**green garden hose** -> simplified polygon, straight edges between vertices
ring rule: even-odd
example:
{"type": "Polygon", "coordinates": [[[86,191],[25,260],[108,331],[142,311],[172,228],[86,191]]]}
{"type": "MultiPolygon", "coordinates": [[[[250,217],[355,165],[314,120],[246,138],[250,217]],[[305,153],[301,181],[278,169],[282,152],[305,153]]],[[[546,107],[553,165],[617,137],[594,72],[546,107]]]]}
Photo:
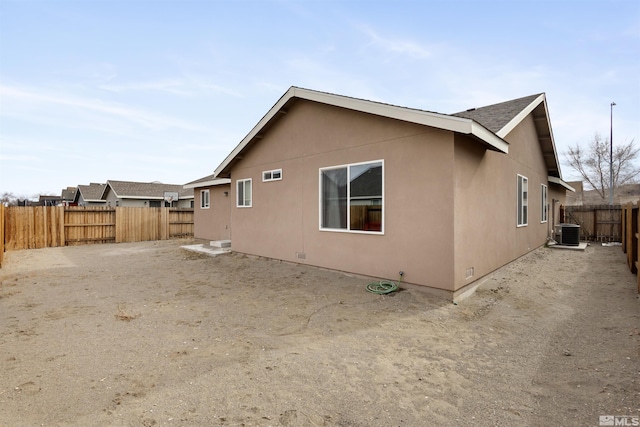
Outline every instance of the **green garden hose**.
{"type": "Polygon", "coordinates": [[[383,280],[375,282],[370,283],[366,286],[366,290],[372,293],[382,295],[397,291],[402,280],[402,275],[403,277],[404,272],[400,271],[400,279],[398,283],[391,281],[383,280]]]}

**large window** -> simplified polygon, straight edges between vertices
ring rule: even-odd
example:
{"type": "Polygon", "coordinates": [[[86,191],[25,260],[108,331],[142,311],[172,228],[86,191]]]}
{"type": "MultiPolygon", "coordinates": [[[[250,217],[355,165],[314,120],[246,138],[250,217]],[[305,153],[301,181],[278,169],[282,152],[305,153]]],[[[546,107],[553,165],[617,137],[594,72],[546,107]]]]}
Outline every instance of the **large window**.
{"type": "Polygon", "coordinates": [[[383,232],[383,189],[384,185],[383,168],[383,161],[353,164],[320,169],[320,229],[331,230],[367,232],[383,232]]]}
{"type": "Polygon", "coordinates": [[[547,192],[547,186],[543,184],[541,184],[541,222],[545,224],[548,220],[548,213],[547,192]]]}
{"type": "Polygon", "coordinates": [[[517,206],[518,210],[517,215],[517,226],[526,226],[528,223],[528,180],[525,176],[517,175],[517,206]]]}
{"type": "Polygon", "coordinates": [[[200,208],[203,209],[208,209],[210,206],[210,190],[206,189],[207,190],[201,190],[200,195],[200,208]]]}
{"type": "Polygon", "coordinates": [[[252,183],[251,179],[237,180],[237,207],[251,207],[252,203],[252,183]]]}

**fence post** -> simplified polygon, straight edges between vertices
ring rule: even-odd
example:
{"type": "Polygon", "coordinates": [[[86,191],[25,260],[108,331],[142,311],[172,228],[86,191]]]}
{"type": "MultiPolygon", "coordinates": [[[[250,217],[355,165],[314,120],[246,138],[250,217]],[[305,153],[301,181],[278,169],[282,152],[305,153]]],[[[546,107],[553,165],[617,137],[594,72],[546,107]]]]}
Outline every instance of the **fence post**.
{"type": "Polygon", "coordinates": [[[161,227],[161,235],[158,237],[162,240],[168,240],[170,237],[170,208],[163,207],[161,210],[161,217],[160,221],[161,227]]]}
{"type": "Polygon", "coordinates": [[[640,240],[638,237],[638,232],[640,229],[640,215],[637,213],[640,212],[640,199],[637,206],[635,210],[636,214],[635,220],[634,222],[635,228],[634,232],[636,237],[633,241],[634,242],[635,256],[635,260],[634,265],[636,269],[631,271],[637,274],[637,292],[640,293],[640,275],[638,272],[637,266],[639,265],[640,257],[640,252],[638,249],[638,245],[640,240]]]}
{"type": "Polygon", "coordinates": [[[628,207],[629,204],[626,204],[622,206],[621,217],[620,216],[621,224],[621,246],[623,253],[627,254],[627,242],[626,233],[627,225],[626,218],[628,207]]]}
{"type": "Polygon", "coordinates": [[[634,206],[629,210],[629,214],[628,219],[630,229],[627,234],[629,239],[630,244],[628,252],[628,262],[630,270],[633,274],[637,274],[638,248],[638,206],[634,206]]]}
{"type": "Polygon", "coordinates": [[[5,214],[5,208],[4,204],[0,203],[0,268],[2,265],[4,255],[5,245],[5,232],[4,228],[5,220],[4,216],[5,214]]]}

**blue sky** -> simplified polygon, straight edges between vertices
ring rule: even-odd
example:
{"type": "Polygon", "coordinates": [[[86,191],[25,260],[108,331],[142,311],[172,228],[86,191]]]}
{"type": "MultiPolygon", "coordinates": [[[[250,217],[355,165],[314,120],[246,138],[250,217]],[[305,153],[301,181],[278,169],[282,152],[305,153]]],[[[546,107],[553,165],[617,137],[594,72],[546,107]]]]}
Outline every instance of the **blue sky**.
{"type": "MultiPolygon", "coordinates": [[[[611,101],[617,102],[613,114],[614,143],[640,138],[640,2],[636,0],[604,1],[573,0],[447,1],[297,1],[293,0],[229,1],[94,1],[90,0],[60,1],[0,0],[0,193],[7,191],[18,195],[59,194],[62,188],[111,179],[182,184],[210,174],[291,85],[443,113],[451,113],[542,92],[546,92],[559,159],[570,144],[588,144],[596,131],[609,138],[611,101]]],[[[566,165],[562,167],[565,180],[576,177],[566,165]]]]}

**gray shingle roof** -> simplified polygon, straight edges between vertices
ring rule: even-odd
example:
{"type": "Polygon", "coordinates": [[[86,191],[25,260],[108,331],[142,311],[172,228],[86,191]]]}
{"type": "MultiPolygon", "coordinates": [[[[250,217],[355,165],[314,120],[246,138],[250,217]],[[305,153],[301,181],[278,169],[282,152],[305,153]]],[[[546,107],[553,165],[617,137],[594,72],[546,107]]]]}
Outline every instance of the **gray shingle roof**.
{"type": "Polygon", "coordinates": [[[497,133],[525,108],[542,94],[537,94],[491,105],[472,109],[452,114],[452,116],[471,119],[479,123],[491,131],[497,133]]]}
{"type": "Polygon", "coordinates": [[[100,201],[106,184],[91,183],[88,185],[78,185],[78,190],[82,196],[85,201],[100,201]]]}
{"type": "Polygon", "coordinates": [[[119,198],[125,198],[129,197],[134,198],[163,199],[165,192],[177,192],[180,199],[190,198],[193,197],[193,189],[184,189],[183,185],[173,184],[165,184],[157,182],[146,183],[138,182],[108,180],[107,183],[119,198]]]}
{"type": "Polygon", "coordinates": [[[76,193],[77,189],[76,187],[66,187],[68,188],[62,190],[61,195],[62,199],[66,201],[73,201],[76,193]]]}

